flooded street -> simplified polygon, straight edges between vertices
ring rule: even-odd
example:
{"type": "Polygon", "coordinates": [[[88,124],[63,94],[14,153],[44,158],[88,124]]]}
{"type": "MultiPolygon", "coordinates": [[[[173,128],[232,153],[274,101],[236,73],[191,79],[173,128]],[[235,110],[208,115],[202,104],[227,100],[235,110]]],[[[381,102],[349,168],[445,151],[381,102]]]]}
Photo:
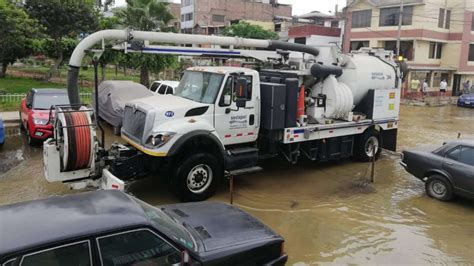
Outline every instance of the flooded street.
{"type": "MultiPolygon", "coordinates": [[[[459,198],[452,202],[444,203],[427,197],[424,191],[424,184],[404,171],[397,155],[383,154],[376,165],[376,183],[369,186],[366,181],[370,175],[370,165],[349,160],[330,164],[303,162],[293,167],[281,161],[270,161],[263,164],[264,172],[236,178],[234,182],[235,189],[234,204],[262,220],[286,239],[285,249],[289,256],[289,265],[299,265],[328,263],[381,264],[448,264],[461,263],[468,264],[474,262],[474,201],[459,198]]],[[[0,205],[72,192],[61,184],[49,184],[44,179],[41,148],[31,148],[24,144],[26,139],[15,129],[9,129],[5,145],[0,151],[0,205]]],[[[402,106],[401,119],[399,124],[398,149],[421,146],[440,146],[444,140],[456,139],[458,132],[464,137],[474,138],[474,109],[462,109],[455,106],[437,107],[420,107],[402,106]]],[[[130,185],[129,192],[154,205],[176,202],[175,198],[167,191],[164,184],[154,180],[144,180],[130,185]]],[[[228,202],[227,181],[211,200],[228,202]]],[[[107,139],[109,143],[120,138],[111,138],[110,130],[107,139]]]]}

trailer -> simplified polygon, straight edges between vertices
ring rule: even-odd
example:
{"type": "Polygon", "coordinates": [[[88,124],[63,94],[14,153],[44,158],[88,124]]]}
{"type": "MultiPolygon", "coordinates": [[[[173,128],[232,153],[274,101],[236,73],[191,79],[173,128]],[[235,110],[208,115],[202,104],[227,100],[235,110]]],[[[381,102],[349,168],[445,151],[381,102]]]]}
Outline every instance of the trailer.
{"type": "Polygon", "coordinates": [[[165,172],[172,190],[182,201],[200,201],[212,196],[226,173],[246,173],[262,169],[258,165],[261,160],[282,157],[292,165],[301,160],[326,161],[354,157],[363,161],[375,159],[383,148],[394,151],[396,147],[400,100],[400,89],[406,70],[405,64],[394,59],[393,52],[379,49],[366,49],[344,55],[331,46],[317,47],[273,41],[210,36],[149,32],[106,30],[88,36],[76,47],[69,63],[68,90],[72,107],[57,107],[55,119],[55,137],[45,142],[44,149],[45,174],[48,181],[65,183],[74,188],[89,186],[123,189],[126,180],[155,172],[165,172]],[[83,55],[96,44],[110,40],[118,42],[113,48],[129,52],[227,56],[253,58],[262,63],[259,69],[236,67],[192,67],[186,70],[174,95],[158,95],[132,101],[125,105],[122,132],[122,137],[128,145],[114,144],[109,150],[105,150],[96,136],[97,125],[93,118],[98,115],[79,103],[77,79],[83,55]],[[160,46],[155,43],[207,45],[222,45],[230,48],[192,48],[173,46],[160,46]],[[268,50],[233,49],[242,47],[268,50]]]}

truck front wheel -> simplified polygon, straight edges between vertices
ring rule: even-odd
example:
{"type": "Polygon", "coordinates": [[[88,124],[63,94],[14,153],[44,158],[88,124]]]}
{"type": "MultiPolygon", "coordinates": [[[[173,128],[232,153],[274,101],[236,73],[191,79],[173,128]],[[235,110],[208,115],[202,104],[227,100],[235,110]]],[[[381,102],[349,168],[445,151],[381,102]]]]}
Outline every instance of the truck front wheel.
{"type": "Polygon", "coordinates": [[[186,158],[179,164],[171,184],[173,189],[180,200],[185,201],[202,201],[214,195],[218,184],[223,176],[223,170],[215,157],[207,153],[199,153],[186,158]]]}

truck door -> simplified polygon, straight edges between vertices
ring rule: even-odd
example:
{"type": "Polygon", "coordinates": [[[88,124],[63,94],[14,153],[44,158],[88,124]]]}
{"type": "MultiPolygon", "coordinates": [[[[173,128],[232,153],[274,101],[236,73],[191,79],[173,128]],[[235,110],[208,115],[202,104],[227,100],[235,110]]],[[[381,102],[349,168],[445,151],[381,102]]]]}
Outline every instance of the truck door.
{"type": "Polygon", "coordinates": [[[220,94],[216,101],[215,108],[215,114],[214,125],[218,134],[224,145],[238,144],[252,142],[256,141],[259,127],[258,114],[257,110],[258,106],[256,103],[259,93],[255,91],[258,84],[256,77],[252,75],[227,75],[220,94]],[[243,92],[240,90],[246,90],[245,97],[240,99],[240,100],[245,102],[245,107],[237,107],[237,101],[239,100],[239,92],[243,92]],[[247,84],[244,89],[243,86],[238,87],[238,83],[239,79],[245,79],[247,84]]]}

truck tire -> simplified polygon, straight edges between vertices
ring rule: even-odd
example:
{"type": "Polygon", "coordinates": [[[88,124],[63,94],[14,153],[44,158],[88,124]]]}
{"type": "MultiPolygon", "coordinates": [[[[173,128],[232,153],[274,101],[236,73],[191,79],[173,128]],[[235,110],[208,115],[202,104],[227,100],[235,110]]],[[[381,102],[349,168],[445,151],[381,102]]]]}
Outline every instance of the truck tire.
{"type": "Polygon", "coordinates": [[[375,159],[379,159],[378,158],[381,152],[382,139],[381,138],[380,132],[374,129],[370,129],[361,135],[355,138],[354,153],[355,158],[359,160],[364,162],[368,162],[372,161],[373,156],[372,151],[372,147],[376,144],[375,159]]]}
{"type": "Polygon", "coordinates": [[[425,183],[425,189],[428,196],[432,197],[441,201],[451,201],[454,195],[453,192],[453,188],[450,182],[444,177],[440,175],[431,175],[425,183]]]}
{"type": "Polygon", "coordinates": [[[177,168],[174,176],[171,181],[171,186],[177,197],[181,200],[186,202],[193,201],[202,201],[214,195],[218,185],[223,176],[223,170],[218,161],[214,156],[208,153],[197,153],[199,154],[192,155],[186,158],[179,163],[179,167],[177,168]]]}

